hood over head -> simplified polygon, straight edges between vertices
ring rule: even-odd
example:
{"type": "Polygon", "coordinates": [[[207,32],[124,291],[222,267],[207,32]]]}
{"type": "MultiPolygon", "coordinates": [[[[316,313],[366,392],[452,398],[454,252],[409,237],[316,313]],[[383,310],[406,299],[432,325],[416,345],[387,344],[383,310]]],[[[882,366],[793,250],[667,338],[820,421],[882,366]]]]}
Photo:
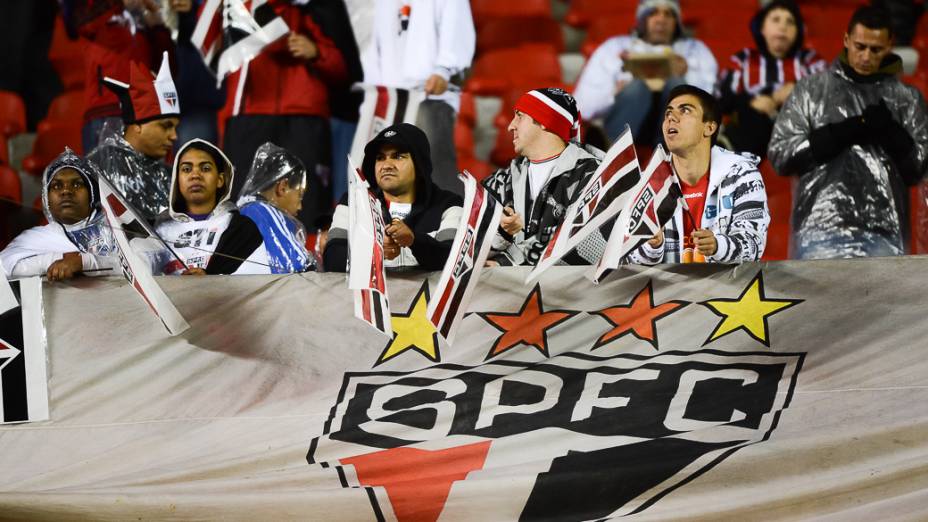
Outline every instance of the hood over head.
{"type": "Polygon", "coordinates": [[[98,183],[99,171],[95,165],[77,154],[67,146],[64,151],[49,164],[43,172],[42,181],[42,198],[44,214],[49,223],[55,223],[56,221],[51,214],[48,201],[48,188],[55,175],[60,171],[67,168],[71,168],[78,172],[83,179],[90,193],[90,212],[86,221],[92,221],[101,208],[98,183]]]}
{"type": "Polygon", "coordinates": [[[177,151],[172,168],[172,173],[168,212],[171,218],[178,221],[187,221],[191,219],[186,213],[186,205],[179,190],[178,172],[182,156],[188,149],[196,149],[203,150],[211,156],[219,169],[224,180],[223,186],[217,189],[217,201],[212,213],[223,212],[234,208],[234,204],[229,202],[234,175],[233,165],[226,155],[216,145],[201,139],[197,138],[184,143],[177,151]]]}
{"type": "Polygon", "coordinates": [[[290,186],[301,184],[305,187],[307,174],[305,166],[295,154],[270,142],[266,142],[257,149],[249,172],[238,199],[240,205],[255,198],[260,193],[272,187],[281,180],[287,179],[290,186]]]}
{"type": "Polygon", "coordinates": [[[378,193],[382,192],[376,185],[375,167],[376,157],[383,145],[390,144],[410,153],[415,168],[416,184],[416,200],[427,201],[433,190],[431,177],[433,168],[430,153],[430,146],[427,135],[420,129],[414,125],[406,123],[400,123],[384,129],[367,144],[364,149],[364,157],[361,170],[371,187],[378,193]]]}
{"type": "Polygon", "coordinates": [[[766,16],[774,9],[784,9],[790,12],[796,21],[797,31],[796,39],[793,44],[787,52],[785,57],[793,57],[797,52],[803,48],[805,28],[803,19],[799,8],[797,4],[791,0],[773,0],[766,4],[755,14],[750,23],[750,29],[758,50],[762,53],[766,55],[770,54],[761,31],[766,16]]]}

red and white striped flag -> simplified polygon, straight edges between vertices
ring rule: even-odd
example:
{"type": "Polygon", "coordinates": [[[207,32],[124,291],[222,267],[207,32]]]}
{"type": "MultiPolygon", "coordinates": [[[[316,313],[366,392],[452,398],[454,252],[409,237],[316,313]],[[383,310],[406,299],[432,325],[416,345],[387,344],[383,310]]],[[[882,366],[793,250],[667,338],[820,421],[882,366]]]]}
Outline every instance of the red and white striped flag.
{"type": "MultiPolygon", "coordinates": [[[[368,142],[380,133],[383,129],[396,124],[405,123],[416,124],[419,106],[425,98],[425,93],[421,90],[411,90],[360,84],[356,84],[354,89],[361,88],[364,92],[364,100],[359,110],[359,120],[352,144],[350,155],[351,160],[358,164],[363,161],[364,149],[368,142]]],[[[353,169],[349,168],[349,179],[353,169]]]]}
{"type": "Polygon", "coordinates": [[[673,216],[682,200],[682,190],[670,162],[670,156],[666,154],[662,146],[658,145],[651,158],[638,185],[631,191],[632,197],[627,200],[611,232],[604,254],[589,276],[597,284],[612,270],[617,268],[622,259],[656,234],[673,216]]]}
{"type": "Polygon", "coordinates": [[[385,224],[380,203],[369,187],[360,170],[355,169],[349,158],[349,164],[353,169],[349,181],[348,197],[349,215],[348,242],[349,247],[348,270],[348,286],[354,293],[354,312],[356,317],[366,322],[389,337],[393,336],[390,311],[387,294],[384,265],[384,250],[385,224]]]}
{"type": "MultiPolygon", "coordinates": [[[[190,40],[198,50],[207,66],[217,78],[217,88],[227,76],[240,69],[259,54],[267,45],[288,34],[290,30],[284,20],[278,16],[266,0],[206,0],[199,9],[198,20],[190,40]]],[[[240,79],[239,83],[243,83],[245,79],[240,79]]]]}
{"type": "Polygon", "coordinates": [[[99,179],[101,202],[106,214],[106,218],[116,242],[121,265],[124,276],[162,322],[172,335],[176,335],[188,329],[189,325],[152,276],[149,263],[138,255],[132,248],[127,232],[132,233],[134,238],[158,238],[157,234],[138,215],[119,193],[110,184],[103,175],[99,179]]]}
{"type": "Polygon", "coordinates": [[[427,312],[427,316],[441,336],[451,345],[458,326],[468,306],[471,295],[489,253],[493,237],[499,225],[502,207],[466,169],[459,177],[465,185],[464,213],[455,236],[449,256],[443,269],[435,294],[437,298],[430,301],[427,312]]]}
{"type": "Polygon", "coordinates": [[[556,231],[535,267],[526,278],[526,284],[536,281],[543,271],[554,265],[565,255],[575,248],[592,233],[619,213],[633,188],[640,182],[641,174],[630,128],[626,125],[625,130],[607,152],[602,162],[574,202],[568,208],[564,219],[556,231]]]}

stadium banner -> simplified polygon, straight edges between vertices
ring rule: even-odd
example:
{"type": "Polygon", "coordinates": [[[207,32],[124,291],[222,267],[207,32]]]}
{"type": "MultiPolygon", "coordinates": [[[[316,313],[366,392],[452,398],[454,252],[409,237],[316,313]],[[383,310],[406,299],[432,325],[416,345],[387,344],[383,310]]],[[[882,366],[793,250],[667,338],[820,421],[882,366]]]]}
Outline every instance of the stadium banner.
{"type": "MultiPolygon", "coordinates": [[[[15,307],[0,313],[0,424],[24,423],[48,420],[49,416],[46,360],[46,340],[42,317],[42,288],[41,277],[32,277],[9,282],[9,291],[20,298],[15,307]]],[[[0,432],[0,444],[2,444],[2,432],[0,432]]]]}
{"type": "Polygon", "coordinates": [[[393,337],[388,340],[352,315],[353,299],[341,275],[161,277],[159,283],[191,325],[185,333],[171,337],[122,279],[109,276],[44,286],[43,313],[49,348],[50,421],[0,427],[0,514],[9,519],[142,519],[483,521],[502,520],[833,519],[928,518],[928,371],[925,278],[928,257],[855,260],[618,268],[596,287],[585,278],[585,267],[552,267],[532,286],[523,285],[528,268],[506,267],[484,270],[452,348],[443,343],[425,314],[440,275],[390,274],[393,337]]]}

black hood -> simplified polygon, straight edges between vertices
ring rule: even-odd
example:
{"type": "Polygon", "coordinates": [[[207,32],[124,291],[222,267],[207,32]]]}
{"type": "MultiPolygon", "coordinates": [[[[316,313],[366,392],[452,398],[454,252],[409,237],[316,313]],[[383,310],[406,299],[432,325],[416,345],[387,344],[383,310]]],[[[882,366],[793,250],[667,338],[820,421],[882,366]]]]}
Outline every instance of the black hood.
{"type": "Polygon", "coordinates": [[[770,11],[777,8],[789,11],[794,17],[797,27],[797,33],[796,40],[787,52],[785,58],[791,57],[795,56],[797,52],[803,48],[805,28],[803,19],[798,6],[791,0],[773,0],[758,11],[751,20],[750,26],[751,32],[758,50],[766,56],[771,56],[761,31],[764,20],[770,11]]]}
{"type": "Polygon", "coordinates": [[[361,169],[363,174],[376,193],[381,194],[382,192],[376,185],[376,178],[374,170],[376,157],[382,146],[387,144],[394,145],[399,149],[410,153],[415,168],[416,190],[416,203],[427,204],[433,190],[432,176],[432,164],[430,154],[430,145],[426,134],[416,126],[406,123],[401,123],[384,129],[367,144],[364,149],[364,157],[361,169]]]}

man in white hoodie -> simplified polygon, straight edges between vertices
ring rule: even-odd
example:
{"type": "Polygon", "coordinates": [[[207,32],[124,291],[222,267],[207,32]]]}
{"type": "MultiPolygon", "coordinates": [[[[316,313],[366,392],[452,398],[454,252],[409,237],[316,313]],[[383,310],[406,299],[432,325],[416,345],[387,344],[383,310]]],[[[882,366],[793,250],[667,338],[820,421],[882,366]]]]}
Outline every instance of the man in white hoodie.
{"type": "Polygon", "coordinates": [[[671,263],[691,260],[721,263],[736,263],[759,260],[763,255],[770,218],[764,184],[757,167],[760,159],[748,153],[738,154],[715,145],[720,123],[720,111],[716,100],[708,92],[691,85],[682,85],[671,90],[662,123],[663,136],[669,150],[674,171],[679,178],[687,209],[680,207],[661,232],[628,256],[630,261],[637,264],[671,263]]]}

